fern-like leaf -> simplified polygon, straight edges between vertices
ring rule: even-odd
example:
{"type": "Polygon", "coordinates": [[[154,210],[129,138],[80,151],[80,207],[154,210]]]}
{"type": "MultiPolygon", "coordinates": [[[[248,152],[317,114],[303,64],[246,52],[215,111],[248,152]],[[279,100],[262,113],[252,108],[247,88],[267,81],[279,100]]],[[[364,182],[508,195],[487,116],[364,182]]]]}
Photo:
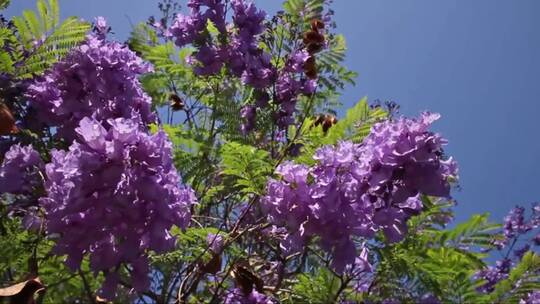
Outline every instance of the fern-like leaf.
{"type": "Polygon", "coordinates": [[[262,194],[266,182],[266,178],[272,171],[272,167],[268,159],[268,152],[261,150],[259,150],[254,147],[233,142],[228,142],[222,148],[222,156],[223,174],[232,178],[234,187],[238,188],[242,193],[249,193],[262,194]]]}
{"type": "Polygon", "coordinates": [[[0,10],[2,10],[8,7],[10,3],[10,0],[0,0],[0,10]]]}
{"type": "Polygon", "coordinates": [[[528,251],[523,257],[518,265],[512,269],[507,279],[501,281],[495,286],[495,290],[490,295],[490,299],[491,303],[518,303],[520,299],[525,298],[528,293],[540,290],[540,256],[532,251],[528,251]]]}
{"type": "Polygon", "coordinates": [[[90,29],[90,23],[83,22],[74,17],[71,17],[67,19],[56,29],[45,40],[24,62],[18,71],[18,77],[23,78],[29,78],[41,73],[51,66],[56,62],[69,53],[69,51],[85,40],[86,34],[90,29]]]}

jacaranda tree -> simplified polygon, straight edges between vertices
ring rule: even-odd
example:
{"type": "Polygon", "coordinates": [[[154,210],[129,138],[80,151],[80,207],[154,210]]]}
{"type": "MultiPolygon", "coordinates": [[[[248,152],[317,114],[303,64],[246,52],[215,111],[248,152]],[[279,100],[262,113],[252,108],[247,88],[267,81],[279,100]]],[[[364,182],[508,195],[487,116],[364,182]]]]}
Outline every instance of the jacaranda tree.
{"type": "MultiPolygon", "coordinates": [[[[343,65],[346,49],[344,36],[337,34],[330,0],[287,0],[272,18],[248,0],[190,0],[184,10],[173,0],[159,2],[160,14],[134,27],[128,42],[113,41],[106,20],[98,16],[92,24],[73,17],[60,21],[57,0],[37,0],[37,9],[0,23],[0,302],[13,303],[515,303],[540,303],[540,256],[533,251],[540,245],[540,204],[512,209],[502,225],[490,222],[487,214],[473,216],[467,222],[452,224],[452,192],[459,183],[457,162],[443,151],[447,143],[442,135],[429,130],[441,115],[425,112],[413,118],[401,117],[397,103],[361,100],[337,119],[341,91],[357,77],[343,65]]],[[[0,0],[0,9],[10,3],[0,0]]]]}

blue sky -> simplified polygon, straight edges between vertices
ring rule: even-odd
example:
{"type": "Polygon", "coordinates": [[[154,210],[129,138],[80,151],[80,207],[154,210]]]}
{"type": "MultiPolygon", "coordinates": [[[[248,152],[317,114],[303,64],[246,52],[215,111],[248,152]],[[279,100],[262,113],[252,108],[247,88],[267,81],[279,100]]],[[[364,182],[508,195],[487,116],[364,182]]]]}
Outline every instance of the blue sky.
{"type": "MultiPolygon", "coordinates": [[[[540,1],[534,0],[509,1],[505,0],[406,0],[336,0],[334,5],[339,32],[345,33],[348,43],[348,67],[360,73],[356,87],[349,87],[343,97],[344,108],[350,106],[364,95],[372,99],[390,99],[399,103],[405,115],[415,115],[424,110],[442,113],[442,118],[434,127],[450,141],[446,153],[453,156],[460,162],[461,190],[453,192],[460,205],[456,206],[458,220],[463,220],[473,213],[491,212],[493,220],[500,220],[514,204],[528,204],[540,200],[540,142],[538,134],[540,123],[537,117],[540,112],[540,19],[535,16],[540,10],[540,1]]],[[[120,40],[126,38],[132,23],[136,23],[157,12],[156,1],[144,0],[60,0],[63,16],[76,15],[89,20],[98,15],[106,16],[120,40]]],[[[34,8],[34,0],[14,0],[6,15],[20,14],[24,8],[34,8]]],[[[280,7],[281,0],[258,0],[257,4],[271,14],[280,7]]]]}

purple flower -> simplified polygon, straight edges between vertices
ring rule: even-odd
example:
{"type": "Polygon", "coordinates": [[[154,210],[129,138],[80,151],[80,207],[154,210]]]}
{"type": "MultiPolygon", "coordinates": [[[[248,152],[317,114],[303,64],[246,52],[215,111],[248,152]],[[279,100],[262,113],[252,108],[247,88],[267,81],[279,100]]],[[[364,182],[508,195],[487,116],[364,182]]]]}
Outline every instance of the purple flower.
{"type": "Polygon", "coordinates": [[[30,85],[27,93],[31,106],[37,110],[38,118],[50,126],[57,127],[57,135],[70,142],[77,137],[75,130],[82,118],[91,116],[109,128],[107,121],[111,118],[130,118],[135,111],[141,118],[143,124],[155,122],[155,116],[151,110],[151,98],[144,93],[138,78],[142,74],[152,71],[151,67],[126,47],[118,43],[100,40],[90,37],[87,43],[75,49],[61,62],[55,64],[51,70],[30,85]]]}
{"type": "Polygon", "coordinates": [[[496,266],[490,266],[485,269],[478,272],[475,276],[476,278],[485,280],[486,282],[485,284],[477,288],[478,291],[485,293],[489,293],[493,291],[496,284],[500,281],[507,278],[510,271],[510,267],[512,266],[512,261],[509,259],[504,259],[496,262],[496,266]]]}
{"type": "Polygon", "coordinates": [[[540,203],[534,203],[532,209],[532,213],[530,223],[533,229],[540,228],[540,203]]]}
{"type": "Polygon", "coordinates": [[[223,236],[222,236],[218,234],[208,233],[206,241],[209,246],[211,251],[217,254],[217,253],[221,252],[222,248],[223,248],[224,242],[223,236]]]}
{"type": "Polygon", "coordinates": [[[107,24],[107,22],[105,18],[101,16],[99,16],[95,18],[93,31],[98,39],[105,39],[107,34],[111,31],[111,27],[107,24]]]}
{"type": "Polygon", "coordinates": [[[514,251],[514,255],[515,255],[517,259],[521,260],[522,257],[529,251],[531,247],[530,244],[526,244],[515,250],[514,251]]]}
{"type": "MultiPolygon", "coordinates": [[[[163,131],[151,136],[140,130],[140,118],[107,120],[108,130],[95,119],[83,118],[76,131],[79,136],[67,151],[53,150],[51,163],[46,166],[46,184],[47,196],[39,200],[46,213],[46,229],[49,234],[60,234],[53,253],[67,256],[66,264],[73,270],[78,268],[84,255],[89,255],[90,267],[96,273],[100,271],[111,273],[123,262],[132,268],[132,282],[136,290],[141,291],[149,286],[146,254],[147,250],[162,252],[172,249],[175,243],[174,237],[168,233],[173,224],[183,229],[188,226],[190,219],[190,205],[197,203],[194,193],[190,188],[181,185],[181,181],[172,161],[172,145],[163,131]]],[[[103,289],[107,299],[111,297],[112,284],[117,281],[112,277],[107,279],[103,289]]]]}
{"type": "Polygon", "coordinates": [[[368,249],[365,247],[361,249],[360,254],[356,257],[354,262],[352,265],[348,265],[346,270],[350,273],[354,283],[353,288],[356,292],[361,293],[366,292],[369,288],[372,282],[373,277],[372,275],[373,271],[373,267],[369,261],[369,254],[368,249]]]}
{"type": "Polygon", "coordinates": [[[225,7],[221,0],[190,0],[188,4],[190,11],[189,15],[178,14],[169,30],[167,31],[172,38],[174,38],[176,46],[182,47],[188,44],[202,44],[206,43],[209,37],[207,37],[205,32],[208,22],[212,22],[221,33],[226,33],[225,16],[225,7]],[[201,9],[206,6],[206,10],[201,9]]]}
{"type": "Polygon", "coordinates": [[[428,126],[437,116],[425,114],[416,120],[402,118],[396,121],[388,121],[375,125],[372,132],[361,145],[347,141],[341,142],[335,146],[325,146],[317,150],[313,157],[318,163],[312,167],[286,162],[275,171],[279,178],[268,181],[266,196],[262,200],[263,211],[268,215],[270,222],[287,230],[287,234],[282,238],[281,247],[288,251],[298,250],[312,237],[318,237],[321,248],[333,255],[333,268],[338,272],[342,272],[347,266],[353,264],[357,255],[352,237],[372,238],[377,231],[382,231],[388,242],[397,242],[403,239],[407,232],[407,220],[414,214],[421,212],[423,206],[419,195],[428,195],[445,197],[449,196],[449,177],[458,175],[454,161],[442,159],[442,146],[445,142],[439,135],[429,132],[428,126]]]}
{"type": "Polygon", "coordinates": [[[439,299],[437,297],[430,293],[426,293],[428,294],[424,294],[420,299],[419,304],[439,304],[441,303],[439,299]]]}
{"type": "Polygon", "coordinates": [[[395,208],[384,208],[377,211],[373,217],[373,221],[383,232],[388,241],[392,243],[398,242],[404,238],[407,232],[407,223],[406,225],[407,215],[401,209],[395,208]]]}
{"type": "Polygon", "coordinates": [[[233,22],[236,31],[231,38],[231,44],[229,48],[229,67],[234,75],[241,77],[243,83],[247,84],[260,89],[268,87],[275,78],[275,70],[271,63],[271,56],[259,48],[257,38],[264,30],[263,22],[266,16],[265,12],[256,8],[252,2],[246,2],[242,0],[235,0],[231,2],[233,10],[233,22]]]}
{"type": "Polygon", "coordinates": [[[205,76],[206,75],[213,75],[218,73],[221,69],[226,59],[226,54],[221,50],[213,46],[207,46],[205,45],[200,47],[198,51],[194,55],[194,57],[197,61],[195,66],[194,71],[197,75],[205,76]]]}
{"type": "Polygon", "coordinates": [[[393,199],[397,202],[401,202],[419,192],[428,195],[448,198],[450,189],[448,177],[457,175],[457,169],[455,163],[451,158],[447,160],[442,160],[442,146],[447,143],[440,135],[428,132],[429,125],[439,118],[439,114],[423,113],[420,119],[411,119],[401,118],[395,121],[387,121],[374,125],[370,134],[363,142],[372,155],[371,165],[374,171],[369,182],[372,187],[380,187],[393,177],[397,177],[392,192],[393,199]]]}
{"type": "Polygon", "coordinates": [[[263,32],[265,28],[264,29],[263,23],[266,17],[266,13],[262,10],[258,10],[252,2],[246,2],[243,0],[232,0],[231,3],[234,14],[233,17],[233,21],[235,25],[238,30],[238,36],[245,40],[249,40],[263,32]]]}
{"type": "Polygon", "coordinates": [[[19,143],[11,146],[9,150],[5,153],[3,162],[0,168],[0,194],[6,193],[19,194],[30,194],[35,187],[41,185],[42,181],[40,174],[44,167],[44,164],[38,152],[34,150],[32,146],[21,146],[19,143]]]}
{"type": "Polygon", "coordinates": [[[529,293],[526,298],[520,300],[519,304],[540,304],[540,291],[532,291],[534,292],[529,293]]]}
{"type": "Polygon", "coordinates": [[[520,206],[515,206],[504,219],[503,228],[503,233],[504,239],[496,242],[497,247],[500,249],[502,248],[512,239],[528,232],[534,228],[534,218],[535,214],[533,208],[533,217],[531,223],[527,223],[525,219],[525,208],[520,206]]]}
{"type": "Polygon", "coordinates": [[[301,88],[301,92],[306,95],[309,95],[315,93],[316,90],[318,85],[317,80],[313,79],[307,79],[305,80],[304,80],[301,88]]]}
{"type": "Polygon", "coordinates": [[[187,16],[180,14],[178,14],[173,22],[173,23],[168,32],[170,36],[175,38],[175,44],[180,47],[182,47],[193,42],[198,37],[199,33],[206,27],[206,23],[205,23],[197,16],[187,16]]]}
{"type": "Polygon", "coordinates": [[[204,24],[206,27],[207,22],[211,21],[220,32],[223,33],[226,31],[225,16],[225,5],[223,0],[189,0],[187,5],[191,10],[191,16],[200,16],[200,20],[204,20],[204,24]],[[202,9],[205,7],[207,9],[202,9]]]}
{"type": "Polygon", "coordinates": [[[294,52],[290,54],[289,58],[286,63],[285,69],[283,69],[287,72],[296,73],[300,73],[303,71],[303,67],[306,62],[310,56],[310,55],[307,51],[302,49],[294,52]]]}
{"type": "Polygon", "coordinates": [[[236,288],[229,291],[225,299],[224,303],[227,304],[271,304],[276,303],[272,299],[254,289],[252,292],[246,295],[240,288],[236,288]]]}
{"type": "Polygon", "coordinates": [[[252,86],[259,89],[265,88],[269,86],[274,79],[275,75],[274,69],[270,62],[270,55],[261,51],[258,55],[247,54],[243,55],[244,61],[244,69],[241,75],[241,79],[244,83],[252,86]]]}
{"type": "Polygon", "coordinates": [[[309,168],[303,165],[297,165],[290,162],[285,162],[277,168],[276,172],[282,177],[282,180],[270,180],[267,186],[267,195],[263,200],[263,208],[269,217],[270,221],[280,226],[287,227],[290,234],[282,243],[281,246],[286,252],[294,252],[302,247],[304,236],[304,224],[308,219],[311,212],[309,205],[311,200],[309,196],[310,188],[307,181],[309,168]]]}
{"type": "Polygon", "coordinates": [[[255,126],[256,113],[256,109],[254,106],[250,105],[245,105],[240,111],[240,116],[243,120],[241,127],[241,130],[242,134],[248,134],[255,126]]]}

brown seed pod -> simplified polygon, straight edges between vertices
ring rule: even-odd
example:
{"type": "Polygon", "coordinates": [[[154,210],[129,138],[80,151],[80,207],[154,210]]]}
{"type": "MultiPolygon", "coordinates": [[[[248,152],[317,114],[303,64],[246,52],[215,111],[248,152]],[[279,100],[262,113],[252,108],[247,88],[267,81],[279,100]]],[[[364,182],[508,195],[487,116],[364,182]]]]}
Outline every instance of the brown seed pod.
{"type": "Polygon", "coordinates": [[[315,127],[320,125],[324,122],[325,118],[325,115],[319,114],[315,116],[315,120],[314,120],[313,124],[315,127]]]}
{"type": "Polygon", "coordinates": [[[185,104],[181,98],[177,95],[175,94],[171,94],[170,97],[171,103],[170,105],[174,112],[175,111],[179,111],[184,109],[185,105],[185,104]]]}
{"type": "Polygon", "coordinates": [[[311,29],[314,31],[318,31],[319,29],[323,29],[325,26],[323,22],[319,19],[315,19],[311,20],[311,29]]]}
{"type": "Polygon", "coordinates": [[[337,119],[335,116],[330,114],[326,114],[324,118],[324,122],[322,124],[323,132],[326,133],[331,127],[337,123],[337,119]]]}
{"type": "Polygon", "coordinates": [[[329,117],[328,119],[332,125],[336,125],[338,121],[337,117],[333,115],[328,115],[329,117]]]}
{"type": "Polygon", "coordinates": [[[307,45],[315,43],[316,44],[322,44],[325,42],[325,38],[324,35],[321,34],[316,31],[308,31],[303,34],[303,43],[307,45]]]}
{"type": "Polygon", "coordinates": [[[200,268],[204,273],[215,274],[221,270],[221,266],[222,262],[221,255],[216,254],[212,253],[212,258],[206,263],[200,265],[200,268]]]}
{"type": "Polygon", "coordinates": [[[259,292],[263,292],[264,282],[249,269],[249,265],[247,262],[241,263],[243,262],[238,262],[233,266],[231,271],[231,275],[234,279],[237,287],[241,289],[245,294],[250,294],[254,288],[259,292]]]}
{"type": "Polygon", "coordinates": [[[7,135],[12,134],[20,132],[19,131],[15,123],[16,122],[14,116],[6,105],[0,102],[0,135],[7,135]]]}
{"type": "Polygon", "coordinates": [[[310,43],[312,44],[308,44],[306,48],[309,54],[314,54],[319,52],[323,49],[324,45],[322,44],[314,43],[310,43]]]}
{"type": "Polygon", "coordinates": [[[306,76],[311,79],[316,79],[317,77],[317,68],[316,61],[314,56],[310,56],[306,61],[303,66],[306,76]]]}

